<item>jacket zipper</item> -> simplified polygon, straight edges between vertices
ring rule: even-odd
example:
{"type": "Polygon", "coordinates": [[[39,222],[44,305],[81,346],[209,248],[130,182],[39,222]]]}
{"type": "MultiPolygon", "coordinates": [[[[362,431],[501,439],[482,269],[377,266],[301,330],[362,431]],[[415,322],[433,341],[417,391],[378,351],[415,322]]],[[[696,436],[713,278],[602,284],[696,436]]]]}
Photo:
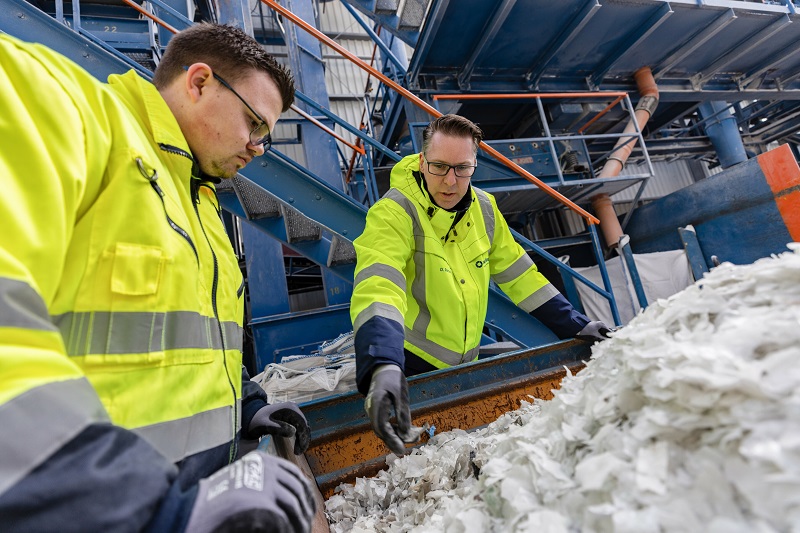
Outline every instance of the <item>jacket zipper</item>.
{"type": "MultiPolygon", "coordinates": [[[[207,243],[212,254],[214,268],[214,272],[212,286],[212,306],[214,314],[218,327],[222,345],[223,363],[224,371],[232,391],[234,415],[233,424],[233,436],[229,452],[229,463],[232,463],[236,456],[238,445],[236,435],[236,429],[239,424],[239,415],[235,387],[231,380],[227,365],[227,358],[223,328],[220,320],[217,306],[216,295],[218,283],[218,264],[216,255],[207,235],[197,206],[199,202],[199,194],[193,177],[190,181],[190,191],[195,212],[207,243]]],[[[185,157],[195,164],[195,160],[191,154],[179,148],[169,145],[163,143],[159,143],[159,147],[164,151],[185,157]]],[[[196,257],[197,252],[195,248],[196,257]]]]}
{"type": "Polygon", "coordinates": [[[196,263],[199,265],[199,256],[196,247],[188,233],[176,223],[171,218],[168,214],[164,198],[165,194],[157,182],[158,177],[155,169],[151,175],[147,173],[141,158],[136,158],[136,162],[141,174],[147,179],[151,186],[158,195],[162,205],[166,219],[171,228],[183,238],[191,247],[196,259],[196,263]]]}
{"type": "Polygon", "coordinates": [[[235,387],[231,379],[227,366],[227,355],[225,347],[225,341],[222,323],[219,318],[216,295],[217,293],[219,272],[218,261],[212,245],[206,233],[202,219],[200,215],[198,206],[199,202],[199,187],[193,178],[191,190],[193,206],[204,236],[212,255],[214,268],[214,272],[212,286],[212,307],[217,323],[222,344],[223,360],[223,367],[230,386],[233,397],[234,418],[233,433],[234,433],[229,452],[229,463],[233,463],[238,451],[238,443],[236,437],[236,429],[239,424],[239,415],[235,387]]]}

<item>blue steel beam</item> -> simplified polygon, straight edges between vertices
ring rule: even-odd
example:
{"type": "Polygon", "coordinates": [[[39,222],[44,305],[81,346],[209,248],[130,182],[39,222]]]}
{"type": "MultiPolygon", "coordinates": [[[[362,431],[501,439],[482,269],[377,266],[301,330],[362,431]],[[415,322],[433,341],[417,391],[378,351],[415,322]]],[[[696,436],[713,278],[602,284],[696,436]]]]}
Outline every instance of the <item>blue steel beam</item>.
{"type": "MultiPolygon", "coordinates": [[[[317,39],[294,24],[286,26],[287,43],[290,61],[295,78],[296,88],[302,91],[321,108],[329,108],[330,104],[326,84],[321,44],[317,39]]],[[[334,137],[310,123],[305,123],[300,126],[303,141],[302,146],[307,168],[315,175],[321,178],[334,189],[344,192],[344,187],[340,165],[337,154],[337,145],[334,137]]],[[[352,286],[331,275],[328,271],[323,270],[322,275],[327,305],[349,302],[352,290],[352,286]]],[[[284,0],[284,6],[312,26],[317,27],[312,0],[284,0]]],[[[304,211],[305,216],[316,218],[314,211],[304,211]]]]}
{"type": "Polygon", "coordinates": [[[412,47],[416,46],[420,34],[418,29],[405,29],[399,27],[400,18],[396,13],[396,3],[392,8],[390,13],[381,13],[376,0],[341,0],[343,3],[351,5],[376,23],[380,25],[412,47]]]}
{"type": "Polygon", "coordinates": [[[709,270],[699,243],[696,232],[692,229],[680,227],[678,231],[695,281],[701,279],[709,270]]]}
{"type": "Polygon", "coordinates": [[[369,24],[366,23],[356,9],[351,6],[348,2],[343,0],[342,4],[345,8],[368,35],[372,40],[380,49],[383,55],[381,56],[393,63],[399,72],[405,72],[406,66],[402,64],[385,43],[372,29],[369,24]]]}
{"type": "Polygon", "coordinates": [[[614,64],[618,61],[626,54],[633,50],[644,40],[656,30],[673,12],[669,3],[665,2],[662,6],[658,8],[640,25],[632,30],[622,41],[615,50],[606,57],[601,64],[595,67],[593,73],[587,80],[590,88],[593,89],[601,84],[606,74],[610,71],[614,64]]]}
{"type": "Polygon", "coordinates": [[[225,210],[241,218],[241,220],[257,228],[262,232],[280,242],[285,246],[314,262],[322,267],[326,268],[343,280],[351,284],[353,279],[355,264],[342,264],[328,267],[327,262],[331,245],[331,240],[324,236],[318,241],[305,241],[289,242],[283,217],[276,217],[253,219],[248,219],[245,211],[233,190],[226,189],[217,191],[220,203],[225,210]]]}
{"type": "Polygon", "coordinates": [[[557,37],[550,43],[547,48],[536,60],[533,67],[526,73],[525,77],[531,89],[538,89],[539,82],[548,65],[564,47],[571,43],[576,36],[581,32],[601,6],[599,0],[587,0],[580,10],[567,24],[559,33],[557,37]]]}
{"type": "Polygon", "coordinates": [[[800,54],[800,40],[792,42],[792,45],[771,55],[762,62],[761,66],[744,74],[739,82],[739,85],[746,86],[765,73],[773,69],[778,65],[800,54]]]}
{"type": "Polygon", "coordinates": [[[241,173],[245,177],[263,188],[283,202],[311,218],[320,225],[333,232],[352,240],[364,231],[366,208],[354,200],[335,189],[319,178],[303,171],[297,164],[286,156],[274,151],[269,151],[261,159],[245,167],[241,173]]]}
{"type": "Polygon", "coordinates": [[[772,38],[779,32],[789,26],[792,22],[788,15],[783,15],[777,20],[766,27],[743,39],[734,47],[728,52],[706,67],[700,72],[692,76],[692,82],[698,90],[708,81],[716,75],[719,71],[739,58],[760,46],[772,38]]]}
{"type": "Polygon", "coordinates": [[[658,80],[672,69],[676,65],[695,51],[706,44],[726,27],[737,19],[734,9],[727,9],[710,24],[706,26],[676,47],[674,52],[660,62],[660,64],[652,69],[654,78],[658,80]]]}
{"type": "Polygon", "coordinates": [[[24,0],[4,0],[3,7],[0,11],[0,30],[24,41],[41,43],[71,59],[100,80],[106,80],[109,75],[123,73],[132,67],[121,58],[113,55],[94,42],[89,41],[24,0]]]}
{"type": "Polygon", "coordinates": [[[458,84],[467,91],[469,88],[469,80],[475,67],[476,62],[478,58],[484,51],[484,47],[493,40],[502,27],[511,11],[515,5],[517,0],[501,0],[490,19],[485,26],[477,43],[473,48],[468,59],[464,64],[458,76],[458,84]]]}
{"type": "Polygon", "coordinates": [[[432,0],[426,20],[415,46],[415,51],[408,69],[409,74],[408,79],[412,88],[416,85],[420,70],[429,52],[433,41],[444,21],[444,16],[451,0],[432,0]]]}

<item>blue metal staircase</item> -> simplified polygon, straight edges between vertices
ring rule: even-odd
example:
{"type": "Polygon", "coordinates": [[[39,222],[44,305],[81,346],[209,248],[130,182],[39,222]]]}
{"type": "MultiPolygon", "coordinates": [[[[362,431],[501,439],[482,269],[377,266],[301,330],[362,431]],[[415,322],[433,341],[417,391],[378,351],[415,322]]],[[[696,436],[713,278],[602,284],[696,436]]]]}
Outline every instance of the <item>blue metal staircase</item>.
{"type": "MultiPolygon", "coordinates": [[[[224,182],[218,188],[219,199],[225,209],[289,248],[308,258],[328,271],[351,283],[356,260],[352,241],[364,228],[366,207],[333,187],[308,170],[276,151],[270,151],[235,178],[224,182]]],[[[147,76],[146,66],[132,64],[130,60],[108,46],[73,30],[23,0],[2,0],[3,9],[0,15],[0,29],[20,38],[44,43],[74,60],[100,79],[135,67],[147,76]]],[[[258,368],[288,353],[307,353],[324,340],[351,328],[347,305],[335,305],[318,311],[286,314],[254,320],[252,325],[256,343],[260,345],[257,362],[258,368]]],[[[512,304],[503,294],[492,289],[487,327],[492,333],[527,347],[537,346],[558,340],[547,328],[512,304]]],[[[361,137],[363,142],[386,157],[397,161],[400,156],[319,106],[298,92],[299,99],[361,137]]],[[[251,279],[251,291],[258,290],[251,279]]],[[[271,280],[257,280],[267,284],[271,280]]]]}

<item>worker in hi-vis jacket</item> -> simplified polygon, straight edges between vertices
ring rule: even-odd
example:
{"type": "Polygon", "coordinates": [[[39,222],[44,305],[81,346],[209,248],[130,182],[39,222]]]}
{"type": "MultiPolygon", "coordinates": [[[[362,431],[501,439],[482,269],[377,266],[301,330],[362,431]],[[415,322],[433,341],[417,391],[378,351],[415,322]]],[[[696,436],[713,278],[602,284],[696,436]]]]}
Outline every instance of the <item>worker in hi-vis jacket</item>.
{"type": "Polygon", "coordinates": [[[486,313],[490,278],[519,306],[551,329],[560,339],[574,337],[592,341],[606,338],[610,328],[579,313],[538,270],[523,248],[516,243],[492,195],[469,185],[477,164],[477,151],[484,134],[473,122],[456,115],[445,115],[431,122],[423,132],[423,152],[405,157],[391,170],[391,188],[368,212],[365,230],[355,241],[357,264],[350,312],[354,327],[358,389],[366,396],[365,407],[375,431],[395,454],[404,453],[404,442],[414,442],[420,433],[411,427],[406,376],[477,360],[486,313]],[[392,407],[398,423],[390,424],[392,407]]]}
{"type": "Polygon", "coordinates": [[[294,99],[293,77],[251,37],[232,27],[200,23],[173,36],[150,83],[132,71],[101,82],[66,58],[45,47],[0,35],[0,169],[3,186],[0,202],[0,518],[2,531],[221,531],[246,526],[255,531],[309,531],[314,506],[308,482],[293,464],[255,450],[236,461],[239,436],[252,439],[267,433],[297,436],[295,453],[308,446],[309,429],[296,404],[268,405],[265,393],[250,380],[242,364],[243,278],[222,221],[214,184],[231,176],[270,147],[270,130],[294,99]]]}

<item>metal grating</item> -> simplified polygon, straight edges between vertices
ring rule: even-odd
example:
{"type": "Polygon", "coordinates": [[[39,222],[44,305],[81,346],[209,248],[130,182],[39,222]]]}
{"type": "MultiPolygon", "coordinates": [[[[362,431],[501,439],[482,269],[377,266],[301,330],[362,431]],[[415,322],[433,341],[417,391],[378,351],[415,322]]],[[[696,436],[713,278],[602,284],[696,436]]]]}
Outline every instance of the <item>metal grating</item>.
{"type": "Polygon", "coordinates": [[[379,14],[394,14],[398,11],[400,0],[377,0],[375,7],[375,12],[379,14]]]}
{"type": "Polygon", "coordinates": [[[343,239],[336,235],[334,235],[331,241],[331,246],[327,263],[328,267],[344,264],[350,264],[356,262],[356,251],[351,241],[343,239]]]}
{"type": "Polygon", "coordinates": [[[250,220],[266,218],[278,218],[281,214],[281,204],[271,195],[262,188],[238,174],[231,181],[234,188],[247,216],[250,220]]]}
{"type": "Polygon", "coordinates": [[[281,205],[281,212],[284,217],[287,235],[287,241],[290,243],[305,241],[313,241],[321,239],[322,228],[312,220],[303,215],[298,211],[285,205],[281,205]]]}
{"type": "Polygon", "coordinates": [[[399,29],[418,30],[423,23],[429,0],[406,0],[400,18],[399,29]]]}

